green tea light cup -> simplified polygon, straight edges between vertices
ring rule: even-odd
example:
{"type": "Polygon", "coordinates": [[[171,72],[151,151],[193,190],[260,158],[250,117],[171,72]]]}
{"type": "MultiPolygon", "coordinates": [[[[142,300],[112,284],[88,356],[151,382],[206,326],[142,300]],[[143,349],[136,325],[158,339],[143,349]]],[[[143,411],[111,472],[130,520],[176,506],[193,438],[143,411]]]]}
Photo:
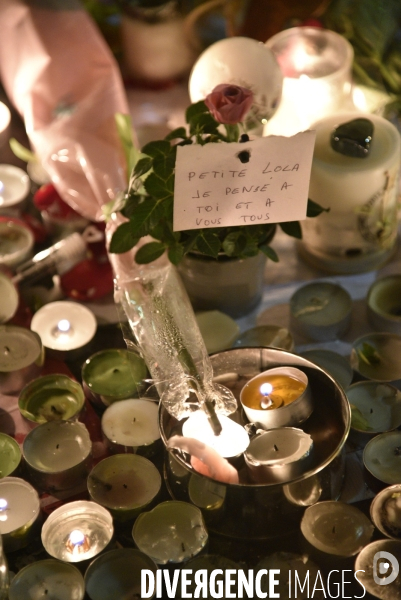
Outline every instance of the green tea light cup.
{"type": "Polygon", "coordinates": [[[4,433],[0,433],[0,478],[6,477],[15,474],[21,462],[22,454],[20,447],[14,438],[4,433]]]}

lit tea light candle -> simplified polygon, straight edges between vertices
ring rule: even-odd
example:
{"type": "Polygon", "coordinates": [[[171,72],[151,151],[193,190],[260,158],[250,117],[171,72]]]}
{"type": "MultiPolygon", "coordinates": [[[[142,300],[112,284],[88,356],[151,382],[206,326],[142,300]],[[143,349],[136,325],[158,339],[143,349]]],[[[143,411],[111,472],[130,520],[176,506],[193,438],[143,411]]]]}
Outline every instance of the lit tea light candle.
{"type": "Polygon", "coordinates": [[[0,265],[6,266],[13,269],[28,259],[32,251],[34,244],[34,238],[30,229],[20,220],[3,217],[0,220],[0,265]]]}
{"type": "Polygon", "coordinates": [[[387,487],[377,494],[371,503],[370,514],[373,522],[378,529],[386,536],[401,541],[401,483],[387,487]]]}
{"type": "Polygon", "coordinates": [[[76,488],[84,483],[91,466],[92,459],[91,454],[92,445],[88,431],[82,423],[75,421],[58,421],[44,423],[31,430],[23,442],[23,455],[25,460],[27,475],[34,485],[42,490],[54,493],[76,488]]]}
{"type": "Polygon", "coordinates": [[[245,451],[249,444],[249,436],[245,429],[240,425],[228,417],[220,414],[217,417],[222,427],[222,432],[218,435],[214,435],[207,416],[202,409],[191,414],[189,418],[184,422],[182,428],[183,436],[187,438],[193,438],[216,450],[219,455],[225,458],[232,458],[240,455],[245,451]]]}
{"type": "Polygon", "coordinates": [[[365,379],[369,379],[382,382],[395,382],[401,379],[401,336],[389,333],[369,333],[357,339],[353,344],[350,357],[351,365],[355,371],[365,379]]]}
{"type": "Polygon", "coordinates": [[[121,548],[106,552],[95,559],[89,566],[85,573],[85,585],[88,595],[91,600],[123,600],[129,598],[140,598],[142,594],[141,582],[142,572],[145,569],[152,572],[156,576],[157,567],[153,561],[141,551],[131,548],[121,548]]]}
{"type": "Polygon", "coordinates": [[[30,181],[27,173],[20,168],[12,165],[0,164],[0,214],[18,214],[19,211],[22,210],[24,201],[27,197],[30,191],[30,181]]]}
{"type": "Polygon", "coordinates": [[[337,501],[324,501],[315,504],[307,508],[301,522],[301,531],[305,539],[310,545],[312,558],[316,558],[318,564],[325,562],[331,557],[338,561],[339,557],[346,558],[352,557],[359,553],[365,545],[369,543],[374,531],[374,526],[366,516],[356,507],[337,501]]]}
{"type": "Polygon", "coordinates": [[[148,555],[156,564],[163,565],[170,563],[183,563],[199,554],[205,546],[208,540],[208,536],[200,509],[188,503],[179,501],[167,501],[157,505],[153,510],[140,514],[134,525],[132,533],[134,541],[139,550],[148,555]]]}
{"type": "MultiPolygon", "coordinates": [[[[4,433],[0,433],[0,478],[1,478],[13,475],[20,465],[22,454],[19,445],[14,438],[4,433]]],[[[0,502],[0,512],[1,510],[1,500],[0,502]]]]}
{"type": "Polygon", "coordinates": [[[161,447],[161,441],[158,423],[158,406],[156,403],[146,399],[128,399],[126,400],[121,400],[110,405],[103,414],[101,422],[102,430],[105,437],[111,450],[116,453],[121,452],[133,452],[148,456],[154,455],[161,447]]]}
{"type": "Polygon", "coordinates": [[[82,386],[65,375],[57,374],[42,376],[31,382],[22,390],[18,400],[18,407],[23,417],[29,421],[32,425],[41,424],[49,421],[77,419],[84,406],[85,398],[82,386]]]}
{"type": "Polygon", "coordinates": [[[106,509],[94,502],[88,501],[74,501],[63,505],[52,512],[44,523],[41,536],[43,545],[50,556],[68,563],[79,562],[90,559],[98,555],[109,543],[113,534],[113,522],[111,514],[106,509]]]}
{"type": "Polygon", "coordinates": [[[161,477],[156,467],[146,458],[132,454],[118,454],[101,460],[92,470],[87,481],[89,493],[92,499],[109,510],[115,519],[123,521],[135,518],[153,502],[161,490],[161,477]]]}
{"type": "Polygon", "coordinates": [[[243,388],[240,394],[240,400],[245,413],[248,419],[266,429],[297,425],[306,420],[313,411],[312,398],[307,376],[300,370],[293,367],[278,367],[267,370],[248,381],[243,388]]]}
{"type": "Polygon", "coordinates": [[[390,275],[374,282],[369,289],[367,296],[368,319],[374,329],[384,332],[385,331],[392,333],[401,334],[401,275],[390,275]]]}
{"type": "Polygon", "coordinates": [[[0,307],[0,324],[5,323],[11,319],[14,315],[17,310],[19,302],[18,292],[15,286],[9,277],[5,273],[0,272],[0,296],[2,300],[0,307]]]}
{"type": "Polygon", "coordinates": [[[84,579],[80,572],[75,566],[53,559],[46,559],[37,561],[22,568],[14,577],[11,582],[9,592],[9,600],[20,600],[22,597],[25,600],[57,600],[83,600],[85,593],[85,588],[84,579]]]}
{"type": "Polygon", "coordinates": [[[298,289],[290,299],[290,317],[292,327],[306,337],[320,341],[334,340],[340,338],[349,328],[351,321],[352,301],[350,295],[342,286],[328,282],[321,281],[307,284],[298,289]]]}
{"type": "Polygon", "coordinates": [[[33,532],[33,527],[39,516],[40,512],[40,504],[38,495],[35,489],[27,482],[22,479],[14,477],[4,477],[0,482],[0,532],[6,552],[18,550],[24,547],[30,542],[33,532]]]}
{"type": "Polygon", "coordinates": [[[90,400],[104,408],[117,400],[127,399],[136,397],[144,387],[144,380],[147,376],[148,372],[144,360],[138,355],[125,349],[107,349],[96,353],[87,359],[83,366],[82,373],[82,377],[84,388],[90,400]]]}
{"type": "Polygon", "coordinates": [[[24,386],[30,381],[39,375],[44,361],[44,350],[39,336],[35,333],[25,328],[12,325],[0,325],[0,391],[5,394],[19,393],[24,386]]]}
{"type": "Polygon", "coordinates": [[[245,460],[250,477],[254,483],[280,483],[289,482],[305,473],[311,465],[313,454],[313,441],[310,435],[297,428],[284,427],[272,429],[257,435],[251,440],[249,447],[245,453],[245,460]]]}
{"type": "Polygon", "coordinates": [[[401,542],[393,540],[379,540],[371,543],[362,549],[355,562],[355,571],[358,571],[358,578],[363,587],[359,589],[364,596],[367,592],[375,598],[382,600],[401,600],[401,592],[399,574],[399,569],[396,564],[401,565],[401,542]]]}
{"type": "Polygon", "coordinates": [[[31,329],[39,334],[45,347],[61,358],[68,356],[73,352],[77,353],[82,351],[89,343],[93,338],[96,332],[97,324],[94,314],[86,307],[75,302],[62,301],[48,303],[38,310],[34,315],[31,324],[31,329]],[[59,318],[63,315],[62,319],[59,318]]]}
{"type": "Polygon", "coordinates": [[[363,457],[364,464],[369,473],[377,480],[387,485],[391,485],[401,483],[401,431],[391,431],[393,432],[383,433],[378,435],[368,442],[364,450],[363,457]]]}

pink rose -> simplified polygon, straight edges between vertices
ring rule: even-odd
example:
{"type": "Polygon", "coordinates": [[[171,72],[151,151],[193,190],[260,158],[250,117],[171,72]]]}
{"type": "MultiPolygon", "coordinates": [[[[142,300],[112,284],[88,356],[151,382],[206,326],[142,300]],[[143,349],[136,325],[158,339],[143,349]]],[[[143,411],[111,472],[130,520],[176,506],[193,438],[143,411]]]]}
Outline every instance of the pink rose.
{"type": "Polygon", "coordinates": [[[206,96],[205,103],[210,112],[216,121],[220,123],[234,125],[242,121],[249,110],[253,102],[253,92],[246,88],[232,84],[220,84],[215,87],[211,93],[206,96]]]}

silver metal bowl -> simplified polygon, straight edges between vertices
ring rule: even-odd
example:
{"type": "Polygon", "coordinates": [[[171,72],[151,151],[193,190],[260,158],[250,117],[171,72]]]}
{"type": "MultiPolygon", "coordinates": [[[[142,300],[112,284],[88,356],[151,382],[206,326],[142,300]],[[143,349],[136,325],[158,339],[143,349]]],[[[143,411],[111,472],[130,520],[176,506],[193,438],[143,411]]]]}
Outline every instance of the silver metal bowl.
{"type": "MultiPolygon", "coordinates": [[[[230,373],[238,373],[238,379],[224,384],[232,390],[240,407],[239,393],[247,381],[259,373],[276,366],[294,366],[305,372],[311,386],[314,408],[312,416],[300,426],[314,439],[315,460],[308,471],[293,481],[283,484],[254,484],[250,483],[228,484],[218,482],[196,472],[191,465],[188,455],[178,450],[166,452],[164,475],[169,492],[174,499],[188,501],[198,506],[202,510],[208,530],[228,537],[256,540],[278,538],[297,530],[305,508],[318,501],[338,499],[343,484],[345,461],[343,449],[350,427],[350,407],[344,391],[326,371],[302,357],[279,349],[253,347],[232,349],[215,354],[211,358],[215,377],[230,373]]],[[[161,404],[159,415],[159,424],[164,445],[172,435],[181,433],[181,423],[171,416],[161,404]]],[[[234,416],[238,422],[246,423],[246,419],[240,408],[234,416]]]]}

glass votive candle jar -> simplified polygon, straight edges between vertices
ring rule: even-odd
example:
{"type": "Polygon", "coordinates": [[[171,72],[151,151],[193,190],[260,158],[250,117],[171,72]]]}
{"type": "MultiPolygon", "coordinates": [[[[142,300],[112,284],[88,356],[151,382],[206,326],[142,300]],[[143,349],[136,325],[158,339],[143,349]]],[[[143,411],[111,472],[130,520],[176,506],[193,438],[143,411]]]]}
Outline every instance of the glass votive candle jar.
{"type": "Polygon", "coordinates": [[[305,421],[311,414],[313,410],[313,400],[307,376],[303,371],[294,367],[284,366],[269,369],[259,374],[248,381],[242,389],[240,395],[240,402],[249,421],[265,429],[296,426],[305,421]]]}
{"type": "Polygon", "coordinates": [[[322,501],[307,508],[301,522],[301,531],[305,541],[305,545],[311,558],[321,566],[333,565],[333,568],[339,568],[349,561],[345,560],[357,555],[365,545],[369,543],[374,531],[374,526],[366,516],[357,508],[339,501],[322,501]]]}
{"type": "Polygon", "coordinates": [[[351,408],[351,426],[350,437],[353,441],[365,445],[374,435],[396,429],[401,425],[401,392],[393,386],[387,383],[372,381],[363,381],[351,385],[346,392],[351,408]]]}
{"type": "Polygon", "coordinates": [[[344,113],[324,118],[312,126],[316,131],[316,140],[310,179],[309,198],[331,211],[323,213],[316,219],[305,219],[302,223],[302,240],[298,246],[301,256],[318,268],[334,273],[357,273],[377,269],[388,260],[394,251],[397,237],[397,202],[401,144],[398,129],[391,123],[378,115],[358,113],[344,113]],[[333,131],[353,122],[355,118],[364,119],[373,125],[373,133],[369,152],[360,157],[345,155],[332,147],[331,142],[333,131]]]}
{"type": "Polygon", "coordinates": [[[13,325],[0,325],[0,392],[8,395],[19,393],[26,384],[34,378],[39,376],[44,360],[44,351],[40,337],[35,333],[26,328],[13,325]]]}
{"type": "Polygon", "coordinates": [[[401,541],[384,539],[372,542],[362,549],[355,561],[355,571],[358,571],[358,578],[363,587],[360,592],[365,596],[366,592],[373,597],[382,600],[401,600],[401,591],[399,573],[399,566],[401,563],[401,541]]]}
{"type": "Polygon", "coordinates": [[[401,541],[401,483],[399,483],[385,488],[376,495],[371,504],[370,511],[371,518],[377,529],[386,536],[393,539],[401,541]]]}
{"type": "Polygon", "coordinates": [[[39,497],[35,489],[27,482],[22,479],[15,477],[4,477],[0,482],[0,533],[5,551],[10,552],[19,550],[27,545],[31,540],[35,531],[35,524],[40,514],[40,504],[39,497]]]}
{"type": "Polygon", "coordinates": [[[39,425],[30,431],[23,442],[23,454],[25,462],[25,470],[29,479],[37,488],[54,494],[68,490],[73,490],[84,486],[86,479],[92,465],[92,445],[88,430],[82,423],[75,421],[53,421],[39,425]]]}
{"type": "Polygon", "coordinates": [[[77,419],[84,406],[85,398],[83,390],[81,385],[66,375],[58,374],[42,376],[28,384],[24,388],[19,396],[18,403],[19,410],[23,417],[33,426],[51,421],[60,420],[70,420],[77,419]]]}
{"type": "Polygon", "coordinates": [[[331,282],[321,281],[307,284],[299,288],[292,296],[290,300],[290,322],[293,330],[308,338],[319,341],[335,340],[344,335],[349,328],[351,322],[352,302],[350,295],[342,286],[331,282]]]}
{"type": "Polygon", "coordinates": [[[158,565],[175,564],[182,564],[199,554],[206,546],[208,539],[208,535],[200,509],[188,503],[179,501],[167,501],[158,505],[151,511],[143,513],[137,518],[132,531],[133,539],[138,549],[145,553],[158,565]]]}
{"type": "Polygon", "coordinates": [[[119,521],[125,521],[136,518],[140,513],[148,508],[155,500],[161,490],[161,477],[159,472],[152,462],[145,458],[134,454],[116,454],[102,460],[93,468],[88,477],[87,484],[91,499],[108,509],[114,518],[119,521]]]}
{"type": "Polygon", "coordinates": [[[368,290],[367,299],[368,320],[375,330],[384,332],[385,331],[401,335],[401,275],[390,275],[374,282],[368,290]]]}
{"type": "Polygon", "coordinates": [[[255,483],[284,483],[289,482],[303,475],[313,465],[313,441],[310,435],[300,429],[288,427],[275,428],[256,435],[251,441],[245,455],[245,461],[250,478],[255,483]]]}
{"type": "Polygon", "coordinates": [[[20,447],[16,440],[12,437],[4,433],[0,433],[0,478],[6,477],[15,474],[19,467],[21,462],[22,455],[20,447]]]}
{"type": "Polygon", "coordinates": [[[368,333],[355,340],[352,346],[350,359],[352,368],[359,375],[360,379],[368,379],[383,382],[391,382],[398,387],[398,383],[401,378],[401,336],[389,333],[368,333]]]}
{"type": "Polygon", "coordinates": [[[44,547],[50,556],[65,562],[80,562],[94,558],[108,545],[113,535],[113,520],[111,514],[104,508],[95,502],[80,500],[65,504],[56,509],[49,515],[42,528],[41,538],[44,547]]]}
{"type": "Polygon", "coordinates": [[[376,489],[385,487],[386,485],[401,484],[401,431],[393,431],[385,433],[379,434],[367,443],[364,450],[363,457],[363,461],[367,477],[367,482],[370,487],[376,489]]]}
{"type": "Polygon", "coordinates": [[[18,219],[4,217],[0,217],[0,266],[5,266],[14,269],[19,265],[29,258],[32,252],[34,244],[34,237],[30,229],[24,223],[18,219]]]}
{"type": "Polygon", "coordinates": [[[116,401],[136,397],[144,387],[144,380],[148,373],[145,363],[139,355],[124,349],[107,349],[98,352],[89,357],[85,362],[82,369],[82,377],[84,390],[88,397],[94,404],[104,408],[116,401]]]}
{"type": "Polygon", "coordinates": [[[41,600],[45,598],[48,600],[84,600],[85,590],[84,578],[78,569],[73,565],[69,564],[53,559],[43,559],[27,565],[20,570],[14,577],[11,582],[9,592],[9,600],[41,600]]]}
{"type": "Polygon", "coordinates": [[[85,573],[85,587],[90,600],[125,600],[129,598],[139,598],[144,597],[141,583],[142,571],[146,570],[156,576],[157,567],[153,561],[145,554],[133,548],[123,548],[108,551],[100,555],[90,564],[85,573]]]}
{"type": "Polygon", "coordinates": [[[132,399],[122,400],[112,403],[103,413],[101,421],[102,431],[110,450],[115,453],[128,452],[137,453],[146,456],[152,456],[158,452],[162,447],[158,423],[158,406],[155,402],[145,399],[132,399]]]}

